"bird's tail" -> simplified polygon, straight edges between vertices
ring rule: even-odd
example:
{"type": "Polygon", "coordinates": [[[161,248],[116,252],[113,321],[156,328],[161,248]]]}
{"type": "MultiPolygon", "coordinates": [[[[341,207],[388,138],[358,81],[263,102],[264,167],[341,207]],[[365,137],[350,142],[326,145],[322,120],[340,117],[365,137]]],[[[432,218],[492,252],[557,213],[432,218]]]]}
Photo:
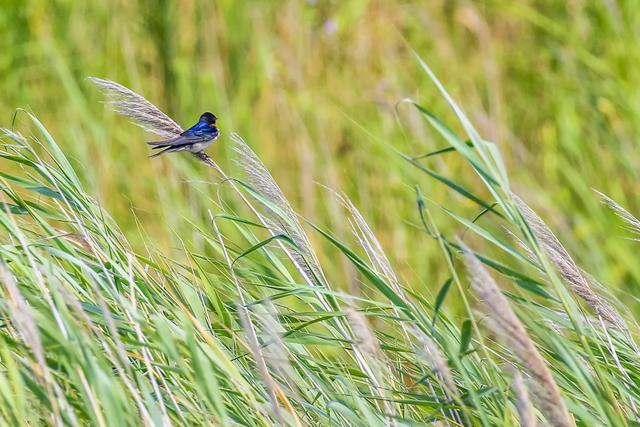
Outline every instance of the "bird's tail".
{"type": "Polygon", "coordinates": [[[157,147],[153,147],[154,149],[159,148],[164,148],[163,150],[149,156],[151,158],[153,158],[161,155],[167,153],[178,151],[178,149],[174,147],[170,146],[165,147],[163,146],[159,146],[157,147]]]}
{"type": "Polygon", "coordinates": [[[168,139],[160,141],[157,141],[147,142],[148,145],[161,147],[164,146],[169,146],[176,142],[176,141],[182,137],[179,136],[177,137],[168,139]]]}

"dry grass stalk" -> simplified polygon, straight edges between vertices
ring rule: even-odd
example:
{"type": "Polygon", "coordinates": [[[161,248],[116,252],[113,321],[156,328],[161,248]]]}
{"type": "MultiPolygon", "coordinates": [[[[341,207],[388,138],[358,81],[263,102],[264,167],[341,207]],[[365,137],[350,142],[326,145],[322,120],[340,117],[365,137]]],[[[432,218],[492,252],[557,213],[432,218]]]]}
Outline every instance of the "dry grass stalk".
{"type": "Polygon", "coordinates": [[[605,299],[593,290],[589,281],[554,234],[539,216],[523,201],[518,196],[513,195],[514,200],[536,239],[543,249],[562,277],[574,293],[584,300],[587,305],[599,316],[610,325],[622,330],[625,330],[625,322],[615,308],[605,299]]]}
{"type": "Polygon", "coordinates": [[[486,310],[488,316],[487,323],[492,330],[515,354],[527,369],[529,374],[535,382],[535,395],[547,420],[554,426],[566,427],[575,426],[567,410],[557,385],[543,358],[521,322],[511,307],[509,302],[491,276],[472,252],[467,248],[465,244],[459,241],[459,245],[463,249],[466,265],[473,288],[486,310]]]}
{"type": "Polygon", "coordinates": [[[516,398],[516,406],[518,413],[521,427],[537,427],[538,424],[533,405],[530,399],[529,394],[521,373],[517,371],[514,376],[512,385],[516,398]]]}

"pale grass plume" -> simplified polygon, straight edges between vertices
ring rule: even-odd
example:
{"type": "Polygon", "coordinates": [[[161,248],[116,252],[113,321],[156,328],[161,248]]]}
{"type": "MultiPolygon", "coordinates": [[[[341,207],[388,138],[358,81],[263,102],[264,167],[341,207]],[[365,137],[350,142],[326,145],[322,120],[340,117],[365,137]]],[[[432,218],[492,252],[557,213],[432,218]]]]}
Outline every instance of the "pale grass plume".
{"type": "MultiPolygon", "coordinates": [[[[388,391],[389,387],[389,379],[391,375],[389,364],[371,327],[365,316],[355,307],[349,306],[344,309],[352,331],[352,338],[353,344],[357,351],[366,357],[370,371],[367,372],[373,389],[382,397],[382,406],[379,401],[376,401],[376,405],[381,406],[388,415],[395,415],[396,411],[394,406],[389,400],[391,397],[388,391]]],[[[396,425],[392,421],[390,425],[396,425]]]]}
{"type": "Polygon", "coordinates": [[[288,254],[300,272],[311,286],[324,283],[324,277],[319,262],[310,242],[303,229],[294,210],[270,173],[258,157],[242,138],[234,133],[231,137],[234,143],[233,149],[236,154],[234,158],[235,163],[243,169],[247,184],[268,201],[269,205],[264,205],[264,210],[261,219],[267,223],[273,233],[282,234],[290,238],[298,250],[287,250],[288,254]]]}
{"type": "Polygon", "coordinates": [[[270,373],[251,321],[249,312],[244,305],[238,305],[238,314],[240,322],[245,332],[249,350],[251,352],[259,374],[264,382],[269,398],[271,409],[271,414],[281,425],[285,425],[281,409],[278,403],[276,395],[276,390],[277,386],[273,378],[270,373]]]}
{"type": "MultiPolygon", "coordinates": [[[[593,190],[601,197],[603,203],[607,205],[611,209],[627,224],[627,227],[632,233],[640,235],[640,220],[608,196],[605,194],[597,190],[593,190]]],[[[636,238],[633,240],[640,240],[640,238],[636,238]]]]}
{"type": "Polygon", "coordinates": [[[276,310],[271,301],[267,300],[262,304],[256,305],[252,310],[255,315],[257,330],[263,342],[263,355],[271,371],[275,373],[292,384],[295,384],[295,374],[290,362],[289,355],[289,351],[283,339],[283,337],[286,332],[283,326],[278,320],[278,315],[276,310]]]}
{"type": "Polygon", "coordinates": [[[460,395],[452,373],[445,357],[442,353],[437,343],[429,336],[421,330],[415,327],[410,330],[418,342],[417,350],[417,354],[428,363],[432,370],[438,377],[444,386],[448,399],[451,400],[453,395],[459,398],[460,395]]]}
{"type": "MultiPolygon", "coordinates": [[[[112,316],[106,307],[106,303],[99,293],[100,292],[94,280],[90,280],[95,294],[98,295],[98,299],[108,326],[106,330],[96,326],[86,313],[77,297],[61,282],[57,280],[51,280],[52,286],[55,286],[56,290],[61,296],[67,305],[71,308],[79,322],[89,329],[94,336],[100,340],[102,348],[106,357],[113,365],[114,369],[118,374],[123,383],[135,401],[145,425],[152,425],[152,418],[143,401],[142,397],[131,379],[133,375],[128,357],[123,344],[118,335],[112,335],[118,331],[116,327],[113,323],[112,316]],[[116,352],[112,352],[112,345],[116,352]],[[111,335],[106,334],[107,329],[111,335]]],[[[90,396],[93,394],[87,384],[85,392],[90,396]]]]}
{"type": "MultiPolygon", "coordinates": [[[[374,272],[384,278],[397,295],[405,301],[411,301],[406,295],[393,268],[380,243],[361,213],[345,193],[334,193],[348,212],[350,216],[349,220],[353,233],[358,241],[359,245],[364,249],[374,272]]],[[[403,322],[401,325],[405,338],[409,341],[410,336],[403,322]]],[[[400,317],[404,314],[395,306],[393,310],[396,316],[400,317]]]]}
{"type": "Polygon", "coordinates": [[[291,353],[284,340],[285,329],[278,319],[278,313],[272,301],[268,299],[264,302],[253,306],[252,310],[246,309],[247,314],[254,313],[253,331],[260,344],[260,350],[269,375],[273,381],[275,393],[290,416],[294,425],[301,427],[303,424],[290,401],[304,402],[304,398],[300,395],[297,385],[300,379],[291,363],[291,353]]]}
{"type": "MultiPolygon", "coordinates": [[[[605,301],[610,300],[616,300],[607,288],[586,272],[580,268],[580,273],[584,279],[586,279],[593,292],[597,295],[606,295],[605,301]]],[[[532,263],[542,269],[541,265],[538,258],[532,249],[519,237],[505,227],[504,229],[532,263]]],[[[602,316],[592,316],[584,315],[581,320],[576,320],[582,327],[595,328],[599,328],[604,320],[602,316]]],[[[545,324],[554,331],[560,334],[564,326],[557,322],[551,319],[545,319],[545,324]]],[[[554,312],[555,315],[565,320],[569,320],[569,316],[564,312],[554,312]]],[[[611,326],[611,321],[606,324],[611,326]]],[[[619,320],[623,323],[623,318],[619,320]]]]}
{"type": "Polygon", "coordinates": [[[336,193],[339,199],[350,215],[350,222],[352,230],[360,245],[365,251],[372,265],[374,272],[384,277],[395,292],[402,297],[405,301],[409,300],[406,296],[399,282],[398,278],[389,261],[381,245],[370,227],[360,212],[353,203],[344,193],[340,194],[336,193]]]}
{"type": "Polygon", "coordinates": [[[520,372],[515,372],[513,379],[512,388],[516,398],[516,407],[518,414],[521,427],[536,427],[538,425],[534,407],[531,401],[526,385],[520,372]]]}
{"type": "Polygon", "coordinates": [[[61,389],[52,376],[47,363],[44,348],[32,309],[20,290],[10,270],[0,260],[0,282],[7,291],[7,302],[8,314],[15,330],[33,354],[36,362],[31,368],[37,379],[43,383],[52,402],[53,413],[51,415],[53,423],[62,426],[62,419],[61,412],[66,413],[69,417],[70,424],[75,426],[79,424],[74,412],[70,410],[70,406],[61,389]]]}
{"type": "Polygon", "coordinates": [[[535,384],[534,393],[544,415],[552,425],[562,427],[574,426],[574,422],[568,412],[558,387],[545,361],[527,332],[524,326],[511,307],[509,301],[502,293],[497,284],[475,255],[468,248],[463,242],[459,241],[459,245],[463,250],[465,261],[472,287],[478,296],[487,315],[486,323],[498,337],[518,358],[528,372],[535,384]]]}
{"type": "MultiPolygon", "coordinates": [[[[623,318],[613,306],[604,298],[593,290],[589,280],[554,234],[541,218],[521,199],[513,194],[513,199],[536,239],[559,273],[573,292],[577,295],[601,318],[610,325],[622,330],[626,328],[623,318]]],[[[529,248],[530,256],[533,251],[529,248]]]]}
{"type": "Polygon", "coordinates": [[[23,341],[31,350],[37,363],[37,368],[36,372],[37,376],[42,378],[44,373],[48,371],[44,350],[38,329],[31,308],[19,289],[11,273],[3,263],[0,263],[0,279],[7,292],[7,297],[8,313],[14,328],[23,341]]]}
{"type": "Polygon", "coordinates": [[[379,344],[364,315],[356,309],[352,307],[346,307],[344,310],[353,332],[353,338],[355,345],[361,349],[363,353],[379,361],[382,357],[382,351],[379,344]]]}
{"type": "MultiPolygon", "coordinates": [[[[360,212],[349,198],[344,194],[334,193],[350,214],[349,220],[353,233],[361,246],[365,251],[370,261],[373,271],[377,274],[386,279],[393,291],[405,301],[409,301],[400,283],[396,274],[381,245],[370,227],[360,212]]],[[[410,334],[407,327],[401,321],[401,329],[408,343],[410,340],[410,334]]],[[[398,308],[394,307],[393,310],[396,316],[402,317],[402,314],[398,308]]],[[[450,381],[455,389],[455,385],[452,380],[450,381]]],[[[452,379],[450,376],[446,379],[452,379]]],[[[456,413],[455,417],[459,418],[456,413]]],[[[366,322],[366,319],[361,319],[366,322]]],[[[434,350],[437,351],[437,346],[434,350]]],[[[445,367],[447,362],[444,362],[445,367]]]]}
{"type": "Polygon", "coordinates": [[[174,137],[180,134],[183,130],[176,122],[164,113],[157,107],[142,96],[128,88],[120,84],[110,80],[93,77],[87,77],[91,82],[101,89],[108,99],[105,103],[110,106],[113,111],[130,119],[135,123],[146,131],[160,136],[166,138],[174,137]]]}
{"type": "MultiPolygon", "coordinates": [[[[461,402],[460,394],[454,379],[453,373],[450,369],[446,358],[443,354],[438,345],[432,338],[416,326],[414,326],[409,330],[417,342],[415,345],[417,357],[428,365],[438,379],[440,387],[444,393],[448,402],[461,402]]],[[[461,424],[462,416],[468,423],[468,418],[466,414],[460,415],[459,411],[455,410],[450,410],[451,415],[455,421],[461,424]]],[[[435,401],[439,400],[431,384],[429,382],[435,401]]],[[[442,412],[444,416],[444,410],[442,412]]]]}

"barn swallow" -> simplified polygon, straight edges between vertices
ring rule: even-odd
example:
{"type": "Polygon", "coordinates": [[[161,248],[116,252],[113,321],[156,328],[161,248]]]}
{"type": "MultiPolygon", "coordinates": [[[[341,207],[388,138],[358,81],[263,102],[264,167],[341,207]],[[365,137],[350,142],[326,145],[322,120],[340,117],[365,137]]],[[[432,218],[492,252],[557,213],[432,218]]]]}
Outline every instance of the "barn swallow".
{"type": "Polygon", "coordinates": [[[156,157],[162,154],[167,153],[181,151],[188,151],[192,153],[197,153],[202,151],[214,142],[220,133],[216,125],[217,117],[209,112],[205,112],[200,117],[199,122],[183,132],[177,137],[161,141],[153,142],[147,142],[154,149],[164,149],[150,156],[151,157],[156,157]]]}

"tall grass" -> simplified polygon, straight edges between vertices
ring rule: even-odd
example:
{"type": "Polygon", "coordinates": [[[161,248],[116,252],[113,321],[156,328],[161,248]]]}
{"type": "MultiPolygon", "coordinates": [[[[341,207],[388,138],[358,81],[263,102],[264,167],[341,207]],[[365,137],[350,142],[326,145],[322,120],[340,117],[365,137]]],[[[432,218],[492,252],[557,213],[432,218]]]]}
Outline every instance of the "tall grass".
{"type": "MultiPolygon", "coordinates": [[[[218,197],[218,187],[203,177],[208,169],[186,156],[147,163],[143,132],[107,111],[86,75],[108,77],[144,94],[182,126],[190,125],[204,110],[217,113],[224,137],[238,131],[265,163],[288,198],[307,219],[326,225],[344,240],[351,234],[338,200],[326,200],[326,190],[314,182],[345,191],[368,220],[402,281],[433,297],[449,274],[438,259],[438,246],[415,238],[415,202],[406,192],[419,180],[428,197],[470,218],[479,213],[475,205],[428,181],[397,156],[389,156],[389,145],[414,158],[447,146],[406,103],[393,110],[400,98],[414,97],[462,136],[463,131],[415,63],[408,46],[418,49],[464,108],[483,137],[498,144],[515,191],[545,220],[578,264],[585,267],[637,312],[640,306],[634,296],[640,282],[640,264],[634,261],[634,242],[625,239],[619,220],[593,197],[592,187],[606,194],[634,214],[640,210],[635,189],[639,178],[636,137],[640,132],[638,93],[640,82],[638,29],[640,16],[635,0],[578,0],[384,1],[354,0],[339,2],[287,0],[252,2],[191,0],[153,2],[98,0],[82,3],[60,0],[5,0],[0,15],[0,122],[8,127],[16,107],[25,106],[36,112],[62,148],[88,191],[111,213],[135,250],[145,252],[151,235],[155,248],[179,260],[185,243],[201,253],[207,245],[191,224],[206,228],[210,217],[204,213],[218,197]],[[136,169],[138,180],[127,172],[136,169]]],[[[484,190],[458,157],[447,154],[424,159],[423,166],[481,195],[484,190]]],[[[331,248],[327,241],[310,236],[326,275],[343,275],[343,263],[328,263],[331,248]]],[[[209,153],[230,174],[231,144],[219,143],[209,153]]],[[[450,236],[457,232],[457,223],[435,214],[440,230],[450,236]]],[[[464,306],[451,300],[448,314],[462,315],[464,306]]],[[[241,209],[242,200],[225,198],[232,208],[241,209]]],[[[234,190],[225,185],[220,192],[224,197],[234,190]]],[[[491,247],[485,247],[486,254],[497,256],[491,247]]]]}
{"type": "MultiPolygon", "coordinates": [[[[107,211],[85,190],[76,168],[42,123],[31,113],[20,112],[22,129],[5,129],[0,155],[9,167],[0,175],[2,191],[0,265],[2,327],[0,331],[0,420],[7,425],[426,425],[612,425],[637,425],[640,369],[636,344],[637,327],[625,306],[608,297],[582,269],[538,215],[514,194],[498,147],[484,139],[424,62],[419,63],[441,92],[465,133],[463,138],[416,101],[409,104],[453,148],[422,159],[403,154],[406,161],[456,199],[477,206],[482,214],[469,217],[459,213],[459,202],[442,207],[418,186],[413,238],[439,249],[438,263],[448,276],[435,298],[424,292],[424,283],[404,283],[366,218],[346,196],[327,193],[327,199],[335,198],[343,224],[334,229],[353,228],[353,239],[323,224],[313,224],[299,215],[264,163],[241,137],[233,136],[232,162],[240,166],[240,173],[230,172],[206,155],[187,160],[204,163],[219,183],[221,198],[207,200],[208,208],[198,212],[207,222],[189,224],[200,245],[183,240],[180,260],[163,252],[148,234],[144,251],[134,250],[107,211]],[[474,192],[432,170],[426,163],[445,154],[478,178],[474,192]],[[460,224],[458,236],[440,230],[443,216],[460,224]],[[449,316],[449,305],[462,306],[461,315],[449,316]],[[324,248],[325,257],[317,255],[316,245],[324,248]]],[[[143,97],[111,81],[94,80],[102,88],[125,97],[112,98],[114,108],[151,131],[179,132],[180,127],[143,97]],[[139,105],[146,106],[143,115],[128,114],[139,105]]],[[[630,224],[637,222],[629,212],[615,205],[630,224]]],[[[155,180],[170,179],[160,173],[155,180]]]]}

